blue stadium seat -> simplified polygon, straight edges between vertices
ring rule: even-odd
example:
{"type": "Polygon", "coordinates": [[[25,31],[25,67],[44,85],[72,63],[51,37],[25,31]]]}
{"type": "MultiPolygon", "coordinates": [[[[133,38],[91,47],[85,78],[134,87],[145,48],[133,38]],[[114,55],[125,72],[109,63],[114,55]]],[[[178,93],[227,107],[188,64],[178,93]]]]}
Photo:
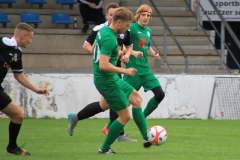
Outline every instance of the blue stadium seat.
{"type": "Polygon", "coordinates": [[[0,0],[0,3],[4,3],[9,5],[7,6],[10,8],[12,8],[12,3],[16,3],[16,0],[0,0]]]}
{"type": "Polygon", "coordinates": [[[10,22],[11,22],[8,18],[8,17],[7,13],[3,12],[0,12],[0,23],[4,24],[3,25],[3,28],[6,28],[7,23],[10,22]]]}
{"type": "Polygon", "coordinates": [[[34,25],[36,29],[38,27],[38,23],[42,23],[42,20],[40,20],[39,15],[38,13],[29,12],[25,12],[20,14],[20,18],[21,22],[31,23],[35,24],[34,25]]]}
{"type": "Polygon", "coordinates": [[[73,23],[73,22],[70,18],[69,14],[65,13],[53,13],[51,16],[52,20],[52,23],[56,23],[57,25],[60,24],[65,24],[65,28],[68,28],[68,25],[73,23]]]}
{"type": "Polygon", "coordinates": [[[61,4],[63,8],[63,5],[69,5],[69,9],[73,9],[73,5],[78,3],[75,2],[75,0],[56,0],[57,5],[58,4],[61,4]]]}
{"type": "Polygon", "coordinates": [[[42,9],[43,4],[46,4],[48,2],[45,0],[26,0],[26,3],[30,3],[31,5],[34,4],[38,4],[40,9],[41,7],[42,9]]]}

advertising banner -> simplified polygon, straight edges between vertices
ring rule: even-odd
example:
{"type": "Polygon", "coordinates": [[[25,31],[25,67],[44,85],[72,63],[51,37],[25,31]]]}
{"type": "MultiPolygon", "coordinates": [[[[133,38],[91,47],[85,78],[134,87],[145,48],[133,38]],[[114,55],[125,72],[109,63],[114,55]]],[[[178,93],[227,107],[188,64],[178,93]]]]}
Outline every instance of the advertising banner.
{"type": "MultiPolygon", "coordinates": [[[[225,18],[226,21],[240,21],[240,0],[213,0],[213,1],[215,5],[218,9],[219,10],[221,15],[225,18]]],[[[203,12],[202,21],[209,21],[207,17],[208,16],[211,20],[212,21],[220,21],[220,20],[219,16],[218,16],[216,11],[214,10],[212,6],[209,2],[209,0],[199,0],[201,5],[204,8],[200,10],[203,12]]],[[[195,1],[197,0],[192,0],[195,1]]],[[[194,3],[193,1],[192,4],[194,3]]]]}
{"type": "MultiPolygon", "coordinates": [[[[240,0],[213,0],[214,4],[218,9],[220,13],[225,19],[227,21],[240,21],[240,0]]],[[[209,0],[198,0],[203,8],[203,9],[200,7],[202,14],[202,21],[209,21],[209,18],[208,20],[207,16],[209,17],[211,21],[221,21],[217,13],[209,2],[209,0]]],[[[190,6],[192,10],[192,11],[196,12],[197,10],[197,0],[191,0],[190,6]]]]}

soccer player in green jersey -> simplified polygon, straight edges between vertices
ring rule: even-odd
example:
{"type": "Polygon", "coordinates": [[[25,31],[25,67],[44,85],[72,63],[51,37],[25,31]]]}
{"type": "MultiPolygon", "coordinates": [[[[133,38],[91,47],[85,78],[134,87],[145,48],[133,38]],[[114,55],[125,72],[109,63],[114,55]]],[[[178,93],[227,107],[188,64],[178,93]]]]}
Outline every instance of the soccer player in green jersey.
{"type": "Polygon", "coordinates": [[[119,78],[118,74],[125,74],[129,76],[134,76],[137,71],[136,69],[131,67],[127,68],[121,68],[116,66],[118,58],[118,49],[117,34],[125,32],[128,28],[133,19],[133,15],[131,11],[124,7],[120,7],[114,12],[113,17],[112,23],[108,26],[103,27],[102,29],[98,31],[95,41],[93,60],[94,79],[94,83],[97,89],[104,99],[109,105],[112,110],[116,111],[119,116],[118,119],[113,122],[110,127],[107,135],[102,145],[99,149],[98,154],[113,154],[117,153],[110,148],[111,145],[122,131],[124,127],[131,117],[128,107],[129,101],[132,105],[132,110],[133,118],[139,129],[142,135],[144,142],[144,147],[147,148],[151,145],[147,140],[147,127],[145,118],[141,108],[141,102],[142,100],[138,92],[130,85],[121,79],[119,78]]]}
{"type": "Polygon", "coordinates": [[[141,87],[143,87],[145,92],[149,91],[150,90],[154,93],[154,97],[150,99],[145,109],[144,110],[144,116],[146,117],[152,113],[158,106],[163,99],[164,99],[165,95],[160,84],[160,83],[153,73],[151,72],[148,60],[148,56],[152,56],[156,60],[160,60],[160,57],[158,51],[155,51],[151,48],[150,43],[152,34],[152,30],[148,27],[147,26],[150,20],[152,15],[152,11],[151,7],[145,4],[143,4],[137,9],[135,17],[136,19],[136,23],[132,23],[130,26],[130,36],[133,43],[133,52],[138,51],[142,52],[142,57],[138,58],[132,55],[129,57],[129,61],[126,65],[126,68],[136,68],[138,72],[133,76],[125,75],[124,75],[123,79],[132,86],[138,91],[141,87]]]}
{"type": "MultiPolygon", "coordinates": [[[[86,106],[77,113],[78,114],[70,113],[68,115],[69,124],[68,126],[69,136],[73,136],[74,129],[78,122],[79,121],[83,120],[103,111],[104,105],[108,105],[108,104],[104,102],[105,103],[102,102],[104,98],[101,95],[100,101],[91,103],[86,106]]],[[[112,16],[114,12],[120,6],[116,3],[109,3],[106,7],[106,17],[107,21],[105,23],[95,26],[92,31],[90,35],[88,36],[83,45],[83,49],[88,52],[88,53],[93,54],[94,42],[98,32],[100,29],[111,24],[112,20],[112,16]]],[[[117,63],[116,66],[121,67],[121,63],[120,59],[127,63],[129,59],[124,59],[126,54],[126,58],[129,58],[128,54],[130,55],[132,52],[132,42],[130,38],[130,34],[129,30],[128,30],[123,33],[119,34],[117,34],[119,58],[117,63]]],[[[109,115],[110,119],[108,125],[103,127],[102,131],[106,136],[108,132],[108,126],[110,126],[112,122],[118,118],[118,116],[116,112],[114,112],[110,107],[109,111],[109,115]]],[[[120,142],[129,141],[137,141],[137,140],[129,138],[128,135],[124,134],[124,129],[117,138],[116,141],[120,142]]],[[[121,74],[118,74],[120,78],[122,78],[121,74]]]]}

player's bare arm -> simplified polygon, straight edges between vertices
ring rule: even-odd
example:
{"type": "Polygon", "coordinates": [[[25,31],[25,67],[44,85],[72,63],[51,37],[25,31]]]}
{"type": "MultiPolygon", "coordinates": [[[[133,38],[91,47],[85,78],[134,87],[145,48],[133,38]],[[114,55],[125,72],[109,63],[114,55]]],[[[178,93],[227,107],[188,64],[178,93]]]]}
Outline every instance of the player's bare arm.
{"type": "Polygon", "coordinates": [[[132,53],[133,49],[133,46],[131,46],[125,47],[125,45],[123,51],[125,48],[125,54],[126,55],[122,56],[122,61],[126,63],[130,62],[129,61],[129,58],[132,53]]]}
{"type": "Polygon", "coordinates": [[[132,55],[137,58],[139,58],[143,56],[143,53],[140,51],[138,51],[132,50],[132,55]]]}
{"type": "Polygon", "coordinates": [[[125,74],[130,76],[134,76],[137,71],[136,69],[132,68],[127,68],[129,69],[118,67],[115,66],[110,63],[109,62],[110,57],[109,57],[105,55],[101,54],[100,57],[99,63],[99,67],[100,69],[108,72],[112,72],[120,74],[125,74]]]}
{"type": "Polygon", "coordinates": [[[93,54],[93,45],[90,44],[86,42],[84,42],[83,47],[83,49],[87,52],[91,54],[93,54]]]}
{"type": "Polygon", "coordinates": [[[160,60],[160,55],[158,50],[154,51],[151,46],[148,48],[148,52],[150,56],[154,57],[155,61],[160,60]]]}
{"type": "Polygon", "coordinates": [[[12,73],[14,74],[14,78],[21,84],[25,87],[39,94],[44,94],[48,95],[49,93],[49,91],[47,89],[43,88],[39,88],[32,84],[23,73],[12,73]]]}

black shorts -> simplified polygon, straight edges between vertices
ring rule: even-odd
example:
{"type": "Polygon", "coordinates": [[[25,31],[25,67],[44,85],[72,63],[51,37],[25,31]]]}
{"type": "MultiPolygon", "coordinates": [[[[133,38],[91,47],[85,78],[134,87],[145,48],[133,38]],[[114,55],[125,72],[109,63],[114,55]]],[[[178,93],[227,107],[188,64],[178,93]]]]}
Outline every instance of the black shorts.
{"type": "Polygon", "coordinates": [[[10,97],[0,88],[0,110],[2,110],[6,107],[8,107],[6,106],[12,102],[12,101],[10,97]]]}

